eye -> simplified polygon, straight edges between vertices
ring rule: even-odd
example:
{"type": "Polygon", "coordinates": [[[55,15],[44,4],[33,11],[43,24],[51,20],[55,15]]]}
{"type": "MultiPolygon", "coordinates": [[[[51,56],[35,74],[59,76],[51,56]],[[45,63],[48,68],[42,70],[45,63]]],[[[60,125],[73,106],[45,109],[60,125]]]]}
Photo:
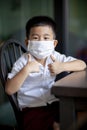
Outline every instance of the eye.
{"type": "Polygon", "coordinates": [[[44,40],[50,40],[50,37],[46,36],[45,38],[44,36],[44,40]]]}
{"type": "Polygon", "coordinates": [[[34,40],[38,40],[39,39],[38,36],[33,36],[32,39],[34,40]]]}

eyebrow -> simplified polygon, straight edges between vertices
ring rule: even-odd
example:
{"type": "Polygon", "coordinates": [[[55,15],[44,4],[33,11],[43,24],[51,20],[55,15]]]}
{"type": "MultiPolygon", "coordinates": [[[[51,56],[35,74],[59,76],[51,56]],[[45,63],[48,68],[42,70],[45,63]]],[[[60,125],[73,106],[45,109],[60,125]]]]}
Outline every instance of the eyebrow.
{"type": "Polygon", "coordinates": [[[50,36],[50,34],[49,34],[45,34],[43,35],[50,36]]]}
{"type": "MultiPolygon", "coordinates": [[[[33,34],[30,36],[35,36],[35,35],[39,36],[39,34],[33,34]]],[[[50,34],[42,34],[45,36],[50,36],[50,34]]]]}
{"type": "Polygon", "coordinates": [[[39,35],[37,34],[33,34],[30,36],[39,35]]]}

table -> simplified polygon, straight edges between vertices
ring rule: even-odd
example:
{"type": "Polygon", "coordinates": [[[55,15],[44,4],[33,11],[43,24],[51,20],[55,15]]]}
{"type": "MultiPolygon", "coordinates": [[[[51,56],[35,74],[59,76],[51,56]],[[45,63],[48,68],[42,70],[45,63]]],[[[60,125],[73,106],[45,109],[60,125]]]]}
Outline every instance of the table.
{"type": "Polygon", "coordinates": [[[55,95],[55,96],[59,98],[59,107],[60,113],[59,111],[60,115],[60,130],[70,130],[71,127],[72,129],[73,130],[74,130],[74,128],[76,124],[76,111],[87,110],[87,69],[85,69],[85,70],[77,72],[74,72],[67,76],[57,81],[56,81],[51,90],[51,93],[55,95]]]}

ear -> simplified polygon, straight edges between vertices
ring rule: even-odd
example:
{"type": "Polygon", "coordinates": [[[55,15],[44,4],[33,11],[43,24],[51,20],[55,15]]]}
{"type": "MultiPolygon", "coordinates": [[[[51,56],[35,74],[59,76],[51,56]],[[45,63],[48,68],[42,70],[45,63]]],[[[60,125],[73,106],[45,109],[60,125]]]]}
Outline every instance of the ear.
{"type": "Polygon", "coordinates": [[[54,40],[54,47],[56,47],[58,43],[58,40],[54,40]]]}
{"type": "Polygon", "coordinates": [[[28,40],[30,40],[26,38],[25,41],[26,46],[28,46],[28,40]]]}

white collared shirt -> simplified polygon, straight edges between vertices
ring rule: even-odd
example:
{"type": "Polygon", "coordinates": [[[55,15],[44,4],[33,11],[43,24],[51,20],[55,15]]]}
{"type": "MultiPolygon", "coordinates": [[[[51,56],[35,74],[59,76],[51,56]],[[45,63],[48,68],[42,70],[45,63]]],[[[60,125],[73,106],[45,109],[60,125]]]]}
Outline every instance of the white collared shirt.
{"type": "MultiPolygon", "coordinates": [[[[48,68],[48,64],[54,63],[53,62],[50,56],[49,56],[46,61],[45,68],[44,66],[40,64],[40,71],[37,73],[33,73],[29,74],[29,75],[24,82],[21,87],[19,91],[18,92],[18,101],[20,109],[24,108],[25,107],[31,107],[44,106],[48,104],[46,103],[50,103],[54,101],[58,100],[55,96],[51,94],[50,90],[52,86],[54,83],[56,76],[52,76],[50,73],[49,69],[48,68]]],[[[15,63],[12,69],[11,73],[8,74],[8,78],[10,79],[16,75],[27,63],[28,59],[27,53],[26,53],[22,55],[15,63]]],[[[55,51],[54,50],[53,55],[58,61],[62,62],[66,62],[76,60],[75,58],[68,56],[67,58],[65,55],[61,55],[61,54],[55,51]]],[[[31,59],[31,60],[35,60],[32,56],[31,59]]]]}

